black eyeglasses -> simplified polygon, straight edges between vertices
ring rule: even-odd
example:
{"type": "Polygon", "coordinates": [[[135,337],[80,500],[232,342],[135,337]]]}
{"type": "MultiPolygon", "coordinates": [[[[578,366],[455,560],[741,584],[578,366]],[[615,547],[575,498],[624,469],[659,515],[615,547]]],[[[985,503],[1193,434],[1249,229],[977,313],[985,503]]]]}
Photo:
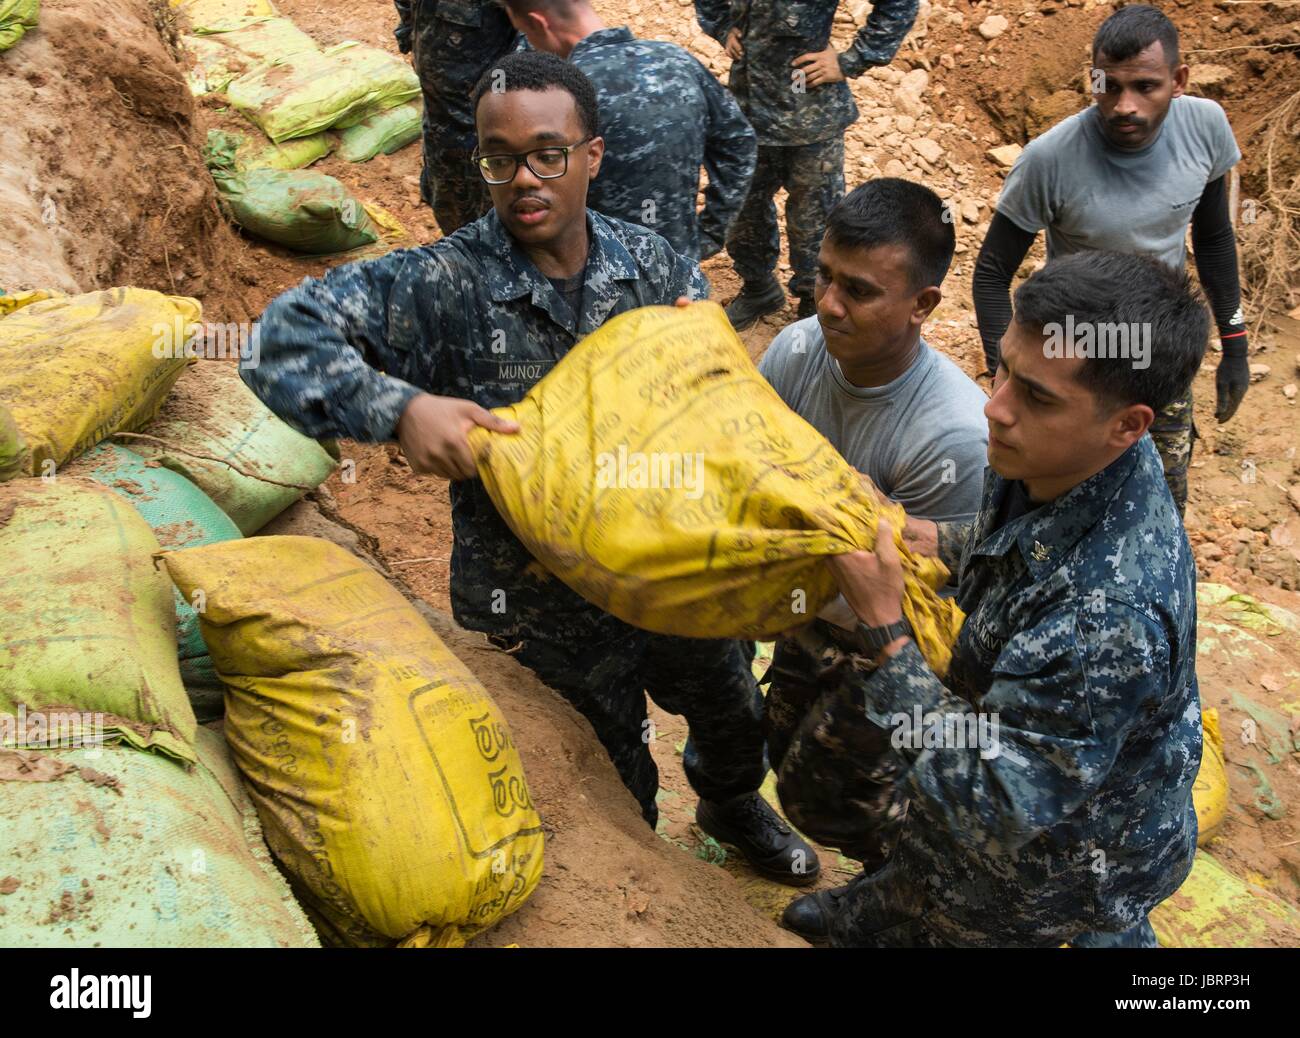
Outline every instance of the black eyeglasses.
{"type": "Polygon", "coordinates": [[[556,179],[564,176],[567,172],[570,153],[594,138],[588,137],[573,144],[560,147],[546,147],[519,154],[502,154],[478,155],[476,150],[472,158],[485,182],[492,185],[509,184],[517,174],[519,161],[523,160],[534,175],[540,179],[556,179]]]}

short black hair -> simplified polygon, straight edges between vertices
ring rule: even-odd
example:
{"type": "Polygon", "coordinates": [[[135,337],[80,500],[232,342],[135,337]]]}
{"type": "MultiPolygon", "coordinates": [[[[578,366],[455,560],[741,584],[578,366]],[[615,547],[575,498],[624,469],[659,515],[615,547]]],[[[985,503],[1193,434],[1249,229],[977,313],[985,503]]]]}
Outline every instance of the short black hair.
{"type": "Polygon", "coordinates": [[[598,136],[598,109],[596,92],[589,78],[574,65],[551,54],[531,50],[508,53],[487,69],[471,93],[472,110],[476,113],[482,97],[489,92],[510,92],[523,90],[540,91],[559,89],[566,91],[572,96],[578,112],[584,135],[590,137],[598,136]]]}
{"type": "Polygon", "coordinates": [[[827,236],[838,245],[868,249],[889,244],[903,245],[909,250],[912,260],[911,290],[915,291],[942,283],[951,263],[955,247],[955,231],[951,212],[938,195],[923,185],[897,178],[877,178],[861,184],[834,206],[827,218],[827,236]]]}
{"type": "Polygon", "coordinates": [[[1158,412],[1185,395],[1204,357],[1210,326],[1209,311],[1184,270],[1177,270],[1150,257],[1106,251],[1081,252],[1051,261],[1020,285],[1014,296],[1014,320],[1037,330],[1090,327],[1100,341],[1102,325],[1112,329],[1140,329],[1149,349],[1145,368],[1117,356],[1087,356],[1077,378],[1098,397],[1099,403],[1122,407],[1141,402],[1158,412]]]}
{"type": "Polygon", "coordinates": [[[1094,66],[1103,55],[1114,62],[1127,61],[1156,42],[1161,43],[1164,56],[1170,68],[1176,68],[1180,62],[1178,29],[1166,15],[1154,7],[1142,3],[1121,8],[1105,20],[1098,29],[1093,39],[1092,54],[1094,66]]]}

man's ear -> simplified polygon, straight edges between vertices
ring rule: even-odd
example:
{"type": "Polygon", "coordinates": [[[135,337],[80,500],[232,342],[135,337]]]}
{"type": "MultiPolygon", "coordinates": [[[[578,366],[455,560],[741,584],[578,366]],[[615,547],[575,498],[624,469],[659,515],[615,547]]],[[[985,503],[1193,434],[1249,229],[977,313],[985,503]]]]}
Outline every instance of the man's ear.
{"type": "Polygon", "coordinates": [[[1154,419],[1154,413],[1151,407],[1144,404],[1133,404],[1120,409],[1112,416],[1108,444],[1123,451],[1142,438],[1148,431],[1154,419]]]}
{"type": "Polygon", "coordinates": [[[590,179],[595,179],[599,172],[603,159],[605,144],[603,137],[595,136],[588,144],[588,167],[590,179]]]}
{"type": "Polygon", "coordinates": [[[941,290],[938,286],[929,286],[916,295],[911,319],[911,323],[919,327],[937,307],[943,298],[941,290]]]}
{"type": "Polygon", "coordinates": [[[1171,97],[1178,97],[1183,96],[1186,90],[1189,79],[1189,64],[1183,63],[1174,71],[1174,85],[1171,97]]]}

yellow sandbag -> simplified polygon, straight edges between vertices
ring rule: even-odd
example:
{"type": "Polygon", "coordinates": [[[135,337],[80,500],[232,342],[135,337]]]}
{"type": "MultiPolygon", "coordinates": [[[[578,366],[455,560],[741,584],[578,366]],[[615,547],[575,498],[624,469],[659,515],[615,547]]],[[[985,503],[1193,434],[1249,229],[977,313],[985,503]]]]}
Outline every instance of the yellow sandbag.
{"type": "Polygon", "coordinates": [[[268,844],[294,881],[295,891],[330,941],[359,946],[457,944],[515,909],[528,897],[542,873],[543,837],[508,727],[483,688],[398,592],[366,564],[332,543],[316,538],[280,535],[212,545],[162,555],[175,582],[189,600],[202,590],[201,628],[218,674],[226,685],[226,734],[263,823],[268,844]]]}
{"type": "Polygon", "coordinates": [[[1263,889],[1237,878],[1206,852],[1198,850],[1191,873],[1177,892],[1150,912],[1150,920],[1161,945],[1168,947],[1200,947],[1204,948],[1294,946],[1300,943],[1300,911],[1263,889]]]}
{"type": "Polygon", "coordinates": [[[1193,800],[1198,823],[1198,846],[1203,846],[1223,823],[1228,809],[1229,789],[1223,742],[1219,726],[1219,716],[1216,708],[1208,708],[1202,712],[1203,732],[1203,744],[1202,759],[1193,788],[1193,800]]]}
{"type": "Polygon", "coordinates": [[[198,301],[135,288],[118,288],[75,296],[61,296],[30,303],[0,318],[0,408],[7,409],[27,444],[19,466],[28,475],[50,474],[47,461],[59,466],[116,432],[137,430],[153,417],[187,361],[181,349],[166,349],[184,342],[202,312],[198,301]]]}
{"type": "Polygon", "coordinates": [[[219,25],[233,20],[254,17],[274,16],[278,13],[269,0],[170,0],[171,7],[182,9],[195,29],[219,25]]]}
{"type": "Polygon", "coordinates": [[[963,614],[936,594],[949,574],[938,560],[916,557],[902,544],[903,509],[879,506],[875,494],[816,430],[787,407],[756,369],[718,304],[703,301],[684,308],[648,307],[617,316],[577,345],[519,404],[496,411],[523,426],[516,436],[471,429],[469,438],[482,479],[494,503],[515,534],[548,569],[588,600],[633,625],[671,635],[765,639],[807,622],[836,595],[836,585],[822,557],[873,547],[878,515],[891,521],[906,571],[904,610],[927,661],[938,674],[945,673],[963,614]]]}
{"type": "Polygon", "coordinates": [[[46,290],[30,290],[10,294],[0,291],[0,317],[3,317],[16,310],[32,303],[62,296],[63,294],[56,291],[46,290]]]}

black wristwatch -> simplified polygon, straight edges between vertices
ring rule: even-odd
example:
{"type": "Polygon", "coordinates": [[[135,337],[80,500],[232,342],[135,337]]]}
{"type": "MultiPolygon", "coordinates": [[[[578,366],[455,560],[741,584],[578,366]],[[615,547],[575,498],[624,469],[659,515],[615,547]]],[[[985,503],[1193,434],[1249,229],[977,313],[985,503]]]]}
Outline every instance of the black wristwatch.
{"type": "Polygon", "coordinates": [[[859,621],[854,631],[855,639],[864,656],[873,659],[888,645],[898,638],[913,635],[909,624],[905,618],[891,624],[872,627],[859,621]]]}

